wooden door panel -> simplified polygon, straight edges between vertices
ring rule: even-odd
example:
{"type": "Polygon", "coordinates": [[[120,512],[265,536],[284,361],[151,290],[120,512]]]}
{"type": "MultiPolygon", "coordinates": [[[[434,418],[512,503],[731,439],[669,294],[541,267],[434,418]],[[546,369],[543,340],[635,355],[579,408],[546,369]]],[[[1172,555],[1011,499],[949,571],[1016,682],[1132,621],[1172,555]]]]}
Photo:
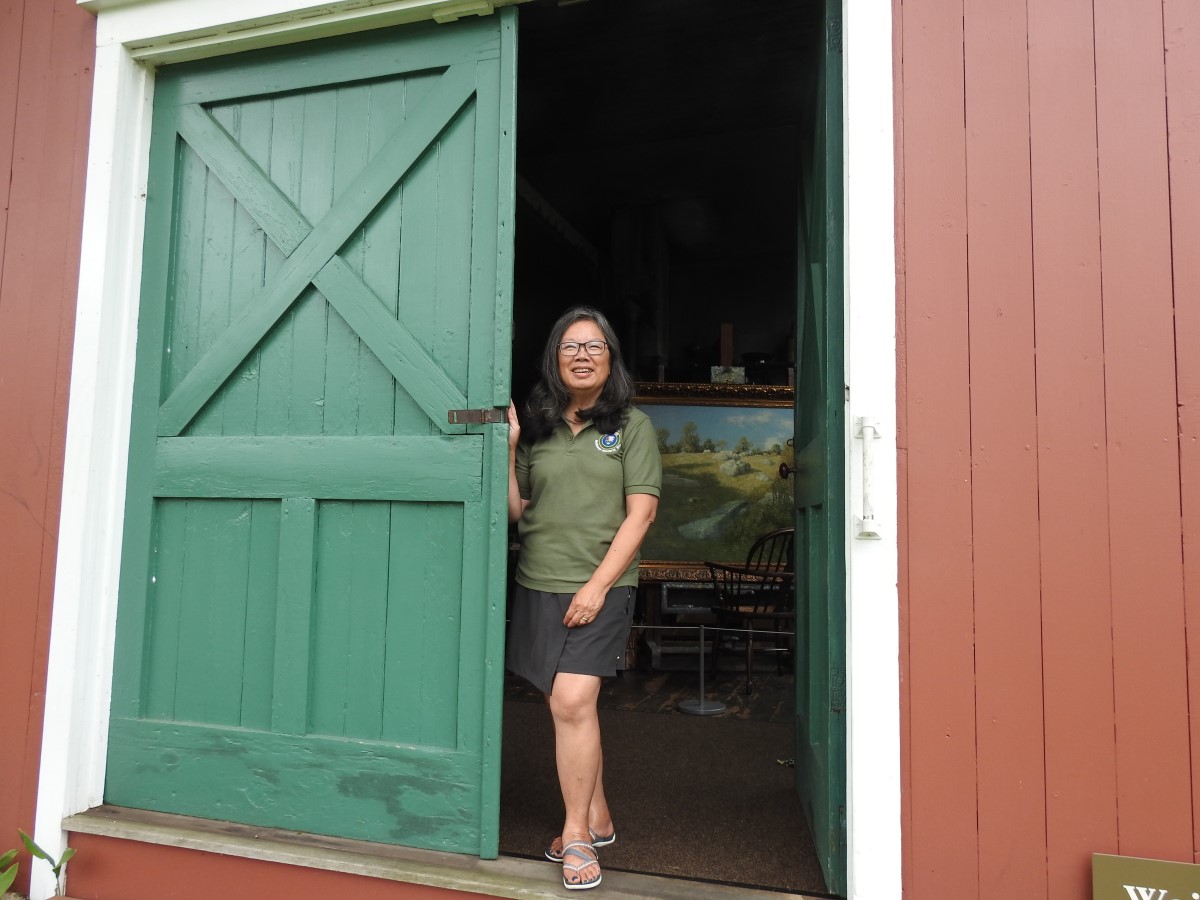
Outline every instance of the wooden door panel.
{"type": "Polygon", "coordinates": [[[497,852],[499,711],[485,712],[500,696],[504,548],[494,525],[503,521],[506,439],[502,428],[449,426],[447,409],[491,405],[506,391],[510,283],[501,257],[511,252],[511,165],[514,13],[443,28],[418,26],[162,70],[157,86],[106,801],[143,808],[487,855],[497,852]]]}
{"type": "MultiPolygon", "coordinates": [[[[327,341],[331,308],[357,334],[440,429],[448,432],[444,410],[463,406],[467,370],[466,342],[456,339],[468,321],[471,268],[460,263],[471,254],[475,122],[473,112],[462,107],[474,85],[472,67],[462,62],[447,70],[412,112],[344,188],[335,184],[334,171],[318,177],[313,159],[333,166],[344,156],[327,137],[328,117],[320,130],[299,125],[291,163],[273,160],[286,174],[299,171],[302,189],[276,184],[208,111],[194,105],[181,108],[179,132],[188,149],[179,197],[180,241],[197,258],[184,260],[190,271],[178,286],[177,301],[196,313],[178,318],[169,351],[173,362],[159,421],[165,435],[182,433],[203,405],[220,402],[218,387],[245,361],[260,341],[286,313],[284,357],[311,359],[312,350],[327,341]],[[216,230],[234,221],[232,207],[240,205],[287,258],[262,285],[248,284],[255,297],[233,314],[227,275],[234,229],[216,230]],[[369,287],[343,253],[363,265],[365,240],[354,239],[360,230],[372,237],[370,257],[377,272],[387,267],[399,274],[395,284],[382,283],[382,295],[369,287]],[[397,216],[411,222],[391,244],[373,234],[376,207],[385,233],[397,216]],[[199,218],[202,239],[192,236],[199,218]]],[[[324,398],[325,372],[309,364],[289,384],[310,386],[308,402],[338,402],[339,394],[324,398]]],[[[309,409],[310,430],[322,431],[309,409]]],[[[318,109],[337,121],[337,111],[318,109]]],[[[303,121],[321,121],[315,113],[303,121]]],[[[351,172],[362,161],[354,157],[351,172]]]]}
{"type": "Polygon", "coordinates": [[[317,544],[314,626],[321,639],[313,646],[313,684],[309,729],[314,733],[454,748],[456,740],[458,654],[462,599],[461,548],[464,538],[461,504],[380,504],[328,502],[320,504],[317,544]]]}
{"type": "Polygon", "coordinates": [[[795,782],[810,825],[829,891],[842,894],[846,891],[845,602],[845,396],[844,391],[842,233],[842,81],[840,1],[827,0],[818,46],[813,48],[819,63],[815,86],[813,149],[802,165],[802,195],[797,352],[796,475],[798,594],[797,648],[800,661],[796,688],[797,761],[795,782]]]}
{"type": "Polygon", "coordinates": [[[204,809],[208,818],[246,821],[245,808],[269,810],[272,826],[299,831],[452,850],[480,839],[479,755],[473,753],[322,736],[263,733],[250,742],[226,728],[180,722],[122,719],[114,723],[110,733],[110,757],[138,757],[157,761],[138,770],[123,766],[108,772],[106,792],[136,794],[150,810],[204,809]]]}
{"type": "Polygon", "coordinates": [[[200,718],[250,727],[264,727],[269,724],[270,666],[273,647],[277,566],[251,564],[265,554],[272,559],[278,554],[278,502],[225,501],[200,503],[184,500],[163,500],[156,503],[155,566],[150,577],[154,590],[141,631],[146,643],[140,713],[149,718],[200,718]],[[201,587],[195,574],[213,571],[217,565],[221,581],[201,587]],[[220,669],[210,677],[209,670],[214,665],[220,669]]]}

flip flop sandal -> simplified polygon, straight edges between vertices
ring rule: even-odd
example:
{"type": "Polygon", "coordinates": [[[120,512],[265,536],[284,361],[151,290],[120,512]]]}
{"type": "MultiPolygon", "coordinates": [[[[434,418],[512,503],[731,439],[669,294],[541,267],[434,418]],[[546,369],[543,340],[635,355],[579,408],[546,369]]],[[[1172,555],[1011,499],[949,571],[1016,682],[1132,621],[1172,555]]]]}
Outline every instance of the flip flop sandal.
{"type": "MultiPolygon", "coordinates": [[[[609,846],[615,843],[616,839],[616,835],[615,830],[607,836],[601,836],[589,828],[589,832],[592,845],[596,849],[609,846]]],[[[562,854],[554,849],[554,840],[544,849],[544,855],[547,860],[557,863],[561,863],[563,859],[562,854]]]]}
{"type": "Polygon", "coordinates": [[[567,880],[568,871],[578,874],[584,869],[592,865],[599,867],[599,859],[593,844],[583,841],[572,841],[564,847],[563,876],[563,883],[565,888],[569,890],[584,890],[593,888],[599,885],[602,879],[602,873],[598,873],[593,879],[572,883],[567,880]],[[565,861],[566,856],[577,857],[583,861],[578,864],[572,864],[565,861]]]}

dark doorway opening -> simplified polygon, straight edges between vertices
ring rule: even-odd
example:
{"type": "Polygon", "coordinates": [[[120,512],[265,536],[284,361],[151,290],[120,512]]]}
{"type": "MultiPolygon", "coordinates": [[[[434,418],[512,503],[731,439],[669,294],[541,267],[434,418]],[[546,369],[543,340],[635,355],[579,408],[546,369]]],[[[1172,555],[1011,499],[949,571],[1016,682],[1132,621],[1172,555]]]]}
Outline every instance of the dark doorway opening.
{"type": "MultiPolygon", "coordinates": [[[[712,366],[732,363],[758,384],[788,384],[793,375],[799,260],[801,162],[812,153],[813,42],[820,33],[822,5],[811,0],[535,0],[519,7],[516,279],[512,393],[520,403],[537,377],[535,367],[550,324],[564,308],[584,301],[603,309],[621,333],[625,360],[640,381],[709,383],[712,366]]],[[[605,867],[817,894],[826,889],[794,786],[794,672],[766,656],[750,697],[743,695],[744,672],[731,664],[709,684],[709,695],[727,701],[728,712],[710,719],[682,715],[674,704],[698,693],[696,662],[655,660],[642,644],[635,663],[601,692],[606,778],[620,839],[600,856],[605,867]]],[[[561,823],[549,716],[535,692],[510,678],[506,688],[500,850],[507,854],[537,857],[561,823]]],[[[640,621],[663,621],[655,590],[641,590],[640,621]]],[[[682,614],[667,620],[685,624],[701,619],[682,614]]]]}

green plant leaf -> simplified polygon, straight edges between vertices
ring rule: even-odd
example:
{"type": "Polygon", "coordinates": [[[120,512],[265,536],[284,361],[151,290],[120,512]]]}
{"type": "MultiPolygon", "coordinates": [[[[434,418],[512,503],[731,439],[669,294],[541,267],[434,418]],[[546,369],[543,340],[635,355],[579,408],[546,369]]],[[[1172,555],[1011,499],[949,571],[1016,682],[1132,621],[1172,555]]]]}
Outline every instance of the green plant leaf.
{"type": "MultiPolygon", "coordinates": [[[[12,884],[17,876],[18,868],[18,864],[14,862],[7,868],[0,872],[0,892],[6,891],[12,884]]],[[[3,859],[8,859],[11,855],[6,853],[3,859]]],[[[14,850],[11,854],[15,854],[14,850]]]]}
{"type": "Polygon", "coordinates": [[[22,830],[17,829],[23,843],[30,854],[53,864],[53,861],[49,855],[37,845],[29,835],[22,830]]]}
{"type": "Polygon", "coordinates": [[[0,869],[4,869],[15,860],[18,851],[14,849],[0,855],[0,869]]]}
{"type": "Polygon", "coordinates": [[[64,849],[63,853],[59,861],[57,869],[61,869],[76,853],[76,849],[69,847],[64,849]]]}

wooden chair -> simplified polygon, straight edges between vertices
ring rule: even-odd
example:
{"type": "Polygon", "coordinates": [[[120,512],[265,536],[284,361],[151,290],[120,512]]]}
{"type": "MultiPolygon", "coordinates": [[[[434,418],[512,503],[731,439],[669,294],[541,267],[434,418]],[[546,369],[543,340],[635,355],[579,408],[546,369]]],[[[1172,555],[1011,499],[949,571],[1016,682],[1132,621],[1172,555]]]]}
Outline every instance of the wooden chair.
{"type": "MultiPolygon", "coordinates": [[[[775,631],[774,650],[781,654],[789,645],[787,634],[795,620],[795,596],[793,562],[794,528],[785,528],[766,534],[755,541],[748,554],[744,567],[707,562],[715,593],[712,611],[716,618],[718,627],[737,629],[719,634],[713,642],[711,658],[712,673],[716,674],[721,648],[727,639],[736,644],[744,644],[746,656],[746,694],[753,693],[753,661],[755,645],[754,637],[747,629],[775,631]]],[[[782,672],[782,657],[778,668],[782,672]]]]}

